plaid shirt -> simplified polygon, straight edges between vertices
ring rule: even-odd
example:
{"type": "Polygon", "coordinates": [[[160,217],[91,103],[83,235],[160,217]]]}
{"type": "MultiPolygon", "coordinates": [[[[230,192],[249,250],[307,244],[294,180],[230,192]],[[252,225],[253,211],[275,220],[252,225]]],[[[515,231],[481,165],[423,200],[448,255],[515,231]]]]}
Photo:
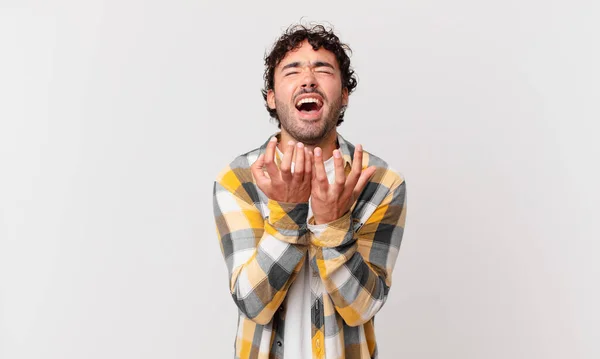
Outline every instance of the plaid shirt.
{"type": "MultiPolygon", "coordinates": [[[[329,223],[316,225],[313,218],[307,218],[309,203],[283,203],[268,199],[255,183],[249,166],[266,150],[267,141],[259,148],[239,156],[219,174],[214,184],[214,213],[220,245],[228,270],[230,291],[239,313],[235,346],[235,358],[282,358],[285,342],[284,323],[286,314],[283,302],[290,287],[308,256],[311,270],[316,275],[311,279],[312,304],[311,317],[313,358],[338,359],[377,358],[377,348],[374,330],[374,317],[384,304],[391,286],[391,276],[401,243],[406,215],[406,189],[403,177],[389,168],[384,161],[365,151],[363,157],[363,168],[373,165],[378,168],[347,215],[329,223]]],[[[338,142],[347,173],[351,170],[354,146],[338,135],[338,142]]],[[[276,165],[280,164],[281,158],[276,154],[276,165]]]]}

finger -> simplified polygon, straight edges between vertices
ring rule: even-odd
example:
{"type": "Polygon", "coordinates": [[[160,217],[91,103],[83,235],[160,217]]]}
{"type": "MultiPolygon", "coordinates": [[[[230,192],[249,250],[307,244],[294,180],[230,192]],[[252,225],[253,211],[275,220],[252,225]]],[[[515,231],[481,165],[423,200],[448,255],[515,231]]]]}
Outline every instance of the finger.
{"type": "Polygon", "coordinates": [[[370,166],[362,172],[353,191],[353,198],[356,199],[360,194],[363,190],[372,176],[374,175],[376,171],[376,167],[374,166],[370,166]]]}
{"type": "Polygon", "coordinates": [[[303,183],[305,161],[304,159],[305,149],[304,145],[299,141],[296,146],[295,153],[294,170],[293,177],[293,181],[297,183],[303,183]]]}
{"type": "Polygon", "coordinates": [[[312,178],[314,173],[312,169],[313,169],[313,162],[312,153],[307,149],[309,148],[304,147],[305,156],[304,175],[304,181],[312,181],[312,178]]]}
{"type": "Polygon", "coordinates": [[[329,185],[324,165],[322,154],[322,149],[317,146],[314,150],[314,169],[315,173],[313,181],[319,190],[323,192],[328,192],[329,185]]]}
{"type": "Polygon", "coordinates": [[[352,189],[355,187],[358,180],[362,172],[363,152],[362,146],[359,143],[355,148],[351,172],[350,172],[346,181],[346,186],[352,189]]]}
{"type": "Polygon", "coordinates": [[[311,180],[314,180],[315,178],[315,166],[314,153],[313,151],[309,151],[309,157],[311,164],[311,180]]]}
{"type": "Polygon", "coordinates": [[[346,177],[343,164],[343,160],[340,151],[336,149],[333,151],[334,163],[335,174],[334,189],[337,194],[343,192],[344,186],[346,182],[346,177]]]}
{"type": "Polygon", "coordinates": [[[251,171],[255,179],[259,185],[259,186],[263,184],[267,184],[269,181],[263,170],[264,162],[264,154],[261,154],[255,162],[251,167],[251,171]]]}
{"type": "Polygon", "coordinates": [[[280,165],[281,174],[282,178],[285,182],[290,182],[292,178],[291,167],[292,160],[294,153],[294,149],[295,145],[294,141],[290,140],[285,147],[282,161],[280,165]]]}
{"type": "Polygon", "coordinates": [[[280,178],[279,171],[275,163],[275,154],[277,143],[277,138],[273,136],[267,145],[264,158],[264,164],[266,168],[270,178],[272,180],[280,178]]]}

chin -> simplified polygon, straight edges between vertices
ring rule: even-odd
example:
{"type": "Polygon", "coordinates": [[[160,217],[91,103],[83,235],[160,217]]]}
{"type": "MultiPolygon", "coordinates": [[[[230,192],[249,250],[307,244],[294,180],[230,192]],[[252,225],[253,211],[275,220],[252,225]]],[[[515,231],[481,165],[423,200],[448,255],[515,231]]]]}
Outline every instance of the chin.
{"type": "Polygon", "coordinates": [[[325,116],[322,113],[317,116],[312,117],[304,116],[296,116],[299,114],[295,114],[289,117],[287,121],[281,121],[281,128],[297,141],[299,141],[305,144],[312,145],[318,144],[324,137],[326,137],[330,130],[325,116]]]}
{"type": "Polygon", "coordinates": [[[322,139],[326,137],[327,134],[323,128],[315,129],[309,131],[295,131],[294,136],[300,141],[306,144],[313,145],[318,144],[322,139]]]}

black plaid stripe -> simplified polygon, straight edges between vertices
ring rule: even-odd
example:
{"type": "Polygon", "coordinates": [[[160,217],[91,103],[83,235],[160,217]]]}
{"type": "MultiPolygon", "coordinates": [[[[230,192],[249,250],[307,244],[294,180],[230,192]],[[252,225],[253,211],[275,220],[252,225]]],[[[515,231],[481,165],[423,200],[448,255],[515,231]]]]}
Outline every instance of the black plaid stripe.
{"type": "Polygon", "coordinates": [[[304,230],[306,227],[306,222],[309,208],[308,203],[290,203],[276,202],[282,209],[286,214],[279,219],[271,223],[274,227],[278,228],[287,229],[297,229],[304,230]]]}

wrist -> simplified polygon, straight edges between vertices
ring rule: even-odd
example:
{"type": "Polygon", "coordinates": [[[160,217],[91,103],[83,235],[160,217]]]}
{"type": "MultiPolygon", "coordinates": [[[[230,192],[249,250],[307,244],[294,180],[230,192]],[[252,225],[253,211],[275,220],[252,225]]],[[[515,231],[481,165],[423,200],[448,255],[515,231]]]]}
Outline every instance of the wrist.
{"type": "Polygon", "coordinates": [[[319,225],[325,224],[336,221],[342,217],[342,215],[327,215],[325,216],[321,215],[321,216],[314,214],[313,219],[314,224],[319,225]]]}
{"type": "Polygon", "coordinates": [[[349,210],[339,218],[329,222],[319,224],[315,222],[315,218],[314,216],[307,222],[307,227],[310,232],[310,239],[312,244],[318,247],[336,247],[354,241],[353,219],[349,210]]]}

